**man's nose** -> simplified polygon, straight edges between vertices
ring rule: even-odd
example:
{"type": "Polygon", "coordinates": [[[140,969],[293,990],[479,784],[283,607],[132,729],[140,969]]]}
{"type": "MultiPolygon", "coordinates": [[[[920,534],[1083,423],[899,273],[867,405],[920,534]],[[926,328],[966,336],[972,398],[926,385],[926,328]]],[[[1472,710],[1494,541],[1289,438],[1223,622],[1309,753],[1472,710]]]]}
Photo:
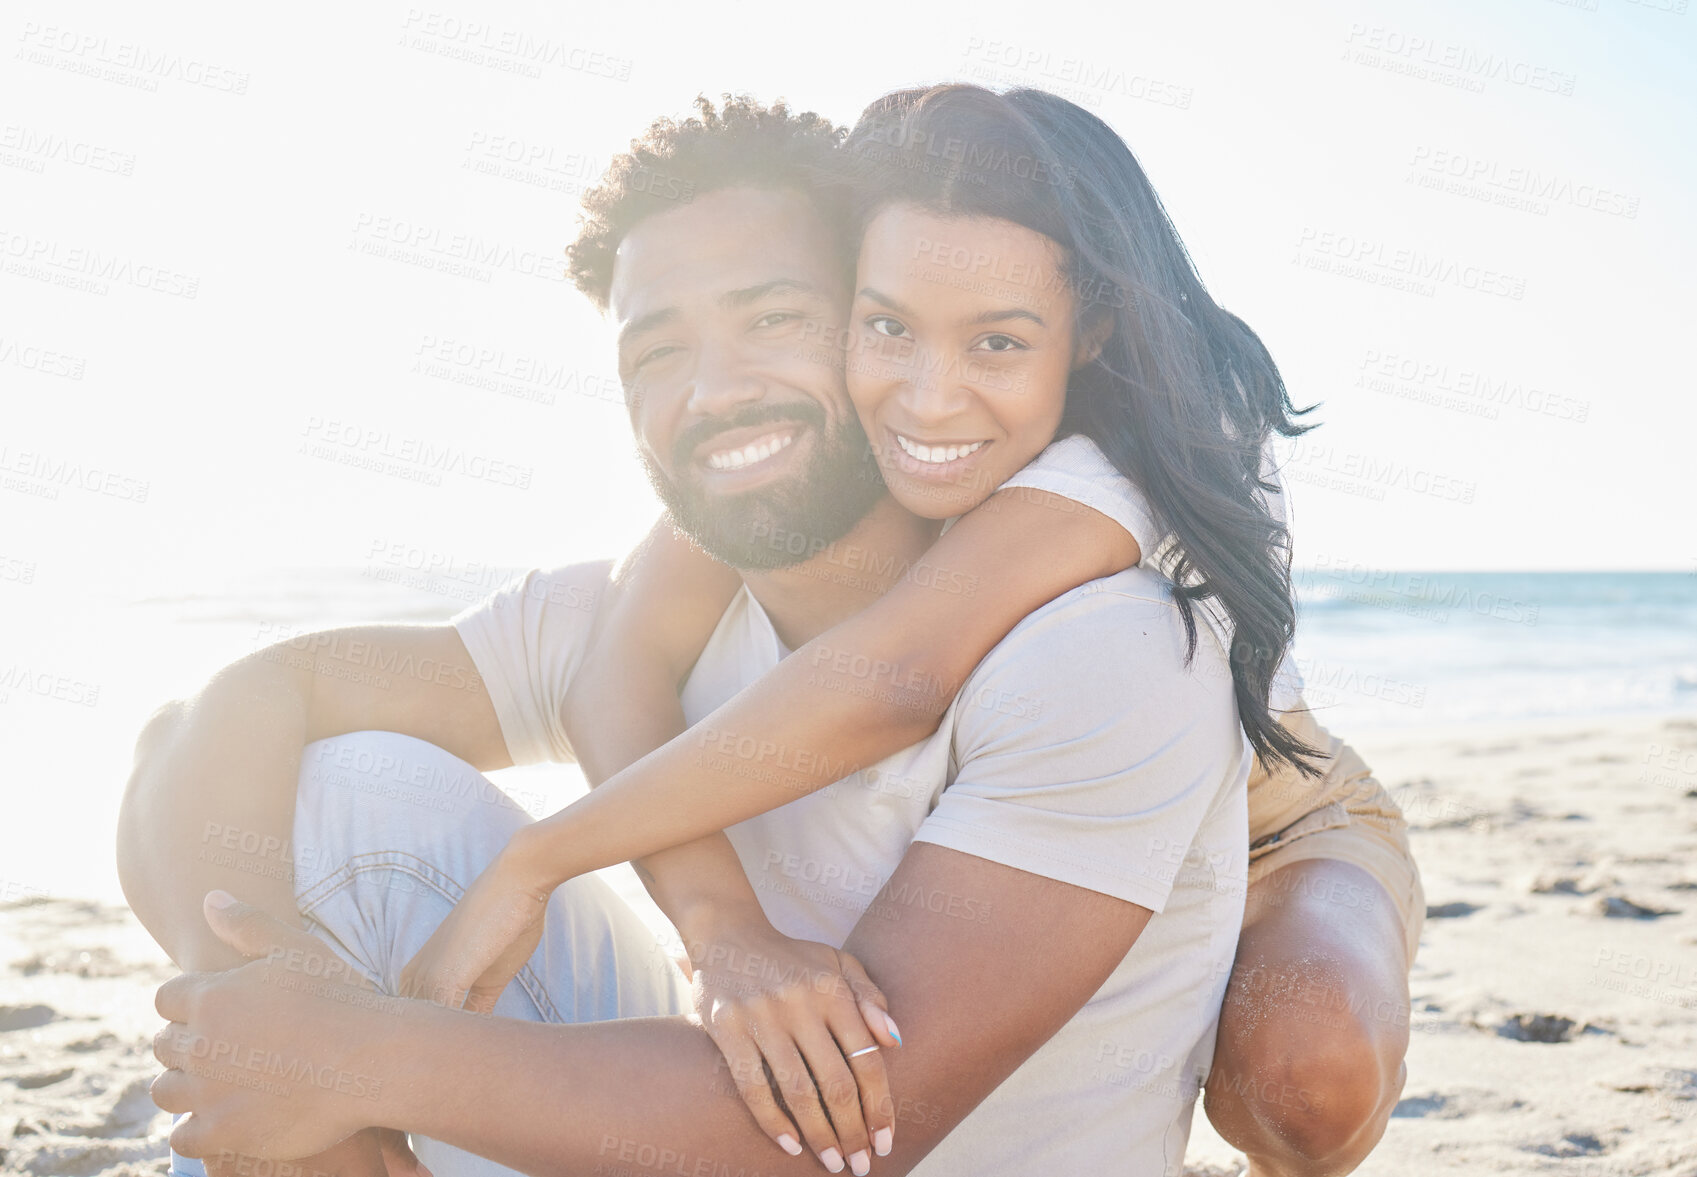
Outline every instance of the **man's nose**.
{"type": "Polygon", "coordinates": [[[742,404],[763,399],[766,390],[764,382],[735,348],[716,345],[704,345],[698,348],[695,366],[690,380],[687,407],[691,415],[702,417],[721,415],[742,404]]]}

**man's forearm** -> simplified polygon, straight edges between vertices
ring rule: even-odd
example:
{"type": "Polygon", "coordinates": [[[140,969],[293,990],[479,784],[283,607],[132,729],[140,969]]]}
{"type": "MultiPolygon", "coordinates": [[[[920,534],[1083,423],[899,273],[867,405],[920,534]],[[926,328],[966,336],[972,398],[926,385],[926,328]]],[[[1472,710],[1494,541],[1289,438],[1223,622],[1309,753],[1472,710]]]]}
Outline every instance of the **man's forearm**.
{"type": "Polygon", "coordinates": [[[291,839],[296,785],[306,730],[307,701],[298,675],[287,667],[252,658],[227,669],[192,700],[170,704],[154,717],[138,741],[136,760],[119,815],[117,854],[120,879],[133,911],[181,968],[192,970],[229,968],[242,959],[210,933],[200,907],[208,890],[224,889],[292,924],[298,923],[294,897],[291,839]]]}
{"type": "MultiPolygon", "coordinates": [[[[384,1071],[382,1122],[439,1140],[534,1175],[585,1174],[615,1166],[667,1174],[819,1174],[819,1162],[811,1156],[792,1157],[781,1151],[757,1126],[737,1092],[728,1066],[703,1029],[678,1016],[571,1025],[549,1025],[469,1015],[411,1002],[401,1016],[378,1010],[364,1015],[384,1071]]],[[[935,1143],[938,1134],[908,1122],[898,1128],[894,1153],[876,1162],[876,1173],[905,1174],[935,1143]]]]}
{"type": "Polygon", "coordinates": [[[240,961],[210,933],[200,911],[207,890],[222,888],[294,925],[298,922],[294,898],[292,832],[302,750],[310,741],[368,728],[398,732],[434,743],[483,771],[511,764],[490,699],[462,640],[452,626],[358,626],[305,635],[251,655],[219,672],[193,699],[164,707],[142,734],[120,815],[117,850],[120,879],[136,915],[179,965],[190,970],[227,969],[240,961]],[[415,672],[371,675],[372,666],[413,667],[415,672]]]}

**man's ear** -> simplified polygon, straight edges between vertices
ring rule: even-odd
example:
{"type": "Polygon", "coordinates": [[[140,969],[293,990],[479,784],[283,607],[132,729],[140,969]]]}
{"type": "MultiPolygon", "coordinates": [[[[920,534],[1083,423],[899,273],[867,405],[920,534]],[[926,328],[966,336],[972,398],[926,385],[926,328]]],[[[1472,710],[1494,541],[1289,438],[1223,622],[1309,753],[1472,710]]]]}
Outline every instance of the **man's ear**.
{"type": "Polygon", "coordinates": [[[1112,311],[1097,305],[1084,312],[1080,318],[1080,326],[1077,332],[1071,368],[1075,371],[1092,363],[1099,358],[1113,332],[1115,323],[1112,311]]]}

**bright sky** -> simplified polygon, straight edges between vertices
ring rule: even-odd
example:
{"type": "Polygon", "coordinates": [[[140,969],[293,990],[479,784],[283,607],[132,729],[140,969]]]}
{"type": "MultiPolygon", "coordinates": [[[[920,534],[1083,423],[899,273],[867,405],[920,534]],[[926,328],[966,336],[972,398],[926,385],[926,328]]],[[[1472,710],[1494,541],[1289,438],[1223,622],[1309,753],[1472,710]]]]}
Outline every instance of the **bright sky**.
{"type": "Polygon", "coordinates": [[[395,544],[428,559],[526,565],[615,552],[633,540],[656,510],[631,453],[606,327],[558,274],[581,187],[656,114],[681,112],[695,93],[733,89],[818,109],[844,123],[886,89],[948,79],[1045,86],[1073,96],[1120,129],[1153,177],[1213,292],[1267,340],[1298,403],[1323,401],[1323,427],[1291,457],[1299,558],[1410,568],[1697,568],[1688,469],[1697,420],[1691,377],[1675,361],[1693,318],[1697,22],[1681,0],[1099,3],[855,6],[828,20],[815,5],[461,3],[287,6],[279,9],[25,1],[0,22],[0,558],[34,563],[40,585],[153,589],[219,570],[366,564],[395,544]],[[470,276],[442,272],[461,234],[509,259],[470,276]],[[430,486],[414,452],[451,448],[463,468],[430,486]],[[564,371],[551,388],[526,373],[564,371]]]}

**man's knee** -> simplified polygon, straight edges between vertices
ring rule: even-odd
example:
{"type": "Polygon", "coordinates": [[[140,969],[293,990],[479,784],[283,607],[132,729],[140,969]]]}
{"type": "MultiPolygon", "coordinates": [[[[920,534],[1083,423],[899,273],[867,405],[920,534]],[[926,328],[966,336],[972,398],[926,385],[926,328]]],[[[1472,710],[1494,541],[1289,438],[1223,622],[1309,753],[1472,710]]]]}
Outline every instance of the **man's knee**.
{"type": "Polygon", "coordinates": [[[1400,1092],[1407,1039],[1407,1002],[1379,1001],[1346,991],[1336,980],[1298,968],[1286,979],[1281,1001],[1237,991],[1239,1016],[1223,1018],[1220,1045],[1208,1093],[1211,1113],[1220,1102],[1241,1102],[1237,1122],[1252,1121],[1271,1149],[1301,1163],[1301,1171],[1314,1174],[1350,1172],[1376,1143],[1400,1092]],[[1255,1003],[1253,1014],[1241,1008],[1246,999],[1255,1003]]]}
{"type": "Polygon", "coordinates": [[[332,737],[309,744],[302,754],[300,784],[333,797],[344,807],[403,814],[410,821],[461,828],[467,823],[510,831],[530,821],[530,815],[477,769],[446,750],[421,739],[390,732],[366,731],[332,737]]]}
{"type": "Polygon", "coordinates": [[[307,883],[354,856],[379,851],[400,851],[434,862],[451,860],[480,870],[531,816],[472,766],[433,743],[391,732],[371,731],[350,733],[312,743],[303,751],[297,797],[295,854],[298,879],[307,883]]]}

